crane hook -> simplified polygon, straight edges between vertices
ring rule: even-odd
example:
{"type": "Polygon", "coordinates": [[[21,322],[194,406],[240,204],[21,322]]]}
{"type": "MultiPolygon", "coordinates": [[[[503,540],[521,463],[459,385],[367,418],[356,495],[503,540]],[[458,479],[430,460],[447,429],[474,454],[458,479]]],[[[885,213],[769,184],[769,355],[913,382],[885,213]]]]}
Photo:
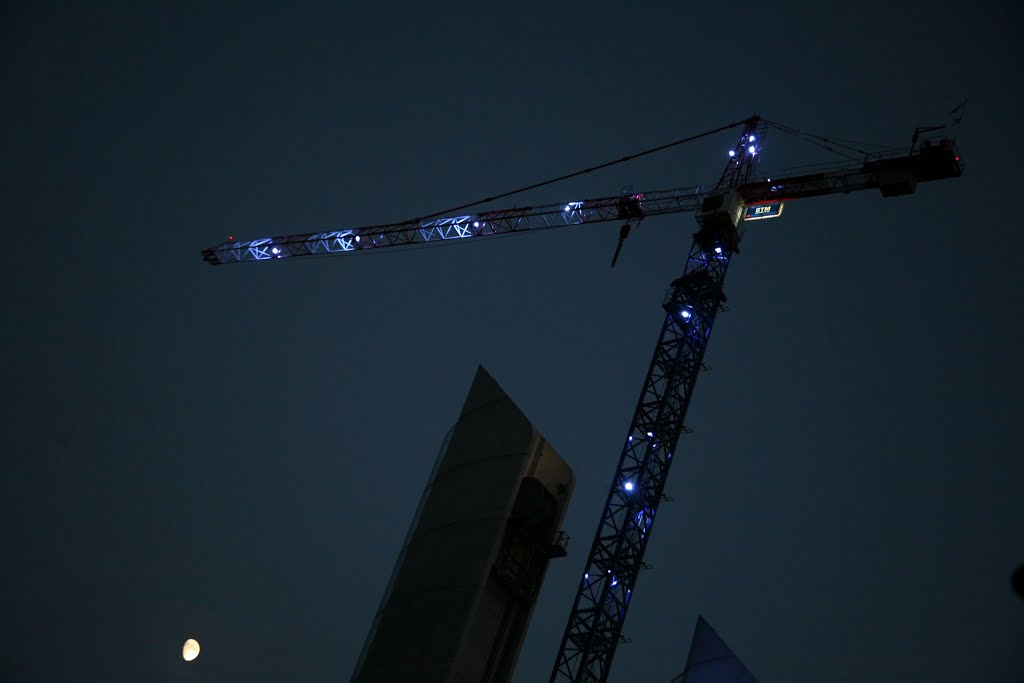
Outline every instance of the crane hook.
{"type": "Polygon", "coordinates": [[[622,248],[625,240],[628,236],[631,230],[631,225],[627,220],[621,227],[618,241],[611,263],[611,267],[614,268],[622,248]]]}

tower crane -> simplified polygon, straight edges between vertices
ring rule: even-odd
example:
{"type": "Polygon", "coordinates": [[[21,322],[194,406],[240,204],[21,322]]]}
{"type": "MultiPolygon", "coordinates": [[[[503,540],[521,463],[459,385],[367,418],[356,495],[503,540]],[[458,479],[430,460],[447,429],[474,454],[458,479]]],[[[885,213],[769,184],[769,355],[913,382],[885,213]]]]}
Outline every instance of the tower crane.
{"type": "Polygon", "coordinates": [[[723,285],[727,269],[739,248],[746,222],[779,217],[786,201],[876,188],[886,197],[913,194],[918,183],[961,176],[964,167],[953,138],[941,137],[919,140],[919,128],[909,149],[864,155],[864,158],[785,177],[754,177],[768,126],[787,130],[755,116],[680,142],[721,130],[741,128],[721,177],[709,188],[697,186],[454,216],[434,216],[402,222],[331,231],[240,241],[231,240],[203,251],[203,260],[212,265],[345,253],[442,241],[454,241],[581,224],[622,221],[619,248],[630,227],[646,217],[695,211],[698,226],[681,275],[672,281],[662,302],[664,316],[658,341],[628,430],[551,674],[550,682],[605,683],[614,656],[680,436],[686,430],[684,420],[714,323],[726,300],[723,285]]]}

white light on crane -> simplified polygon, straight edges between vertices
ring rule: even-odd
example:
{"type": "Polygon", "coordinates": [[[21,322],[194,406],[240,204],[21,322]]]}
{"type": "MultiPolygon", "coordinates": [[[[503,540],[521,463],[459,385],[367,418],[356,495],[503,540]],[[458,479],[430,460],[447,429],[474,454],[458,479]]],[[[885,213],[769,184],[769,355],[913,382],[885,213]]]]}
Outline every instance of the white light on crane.
{"type": "Polygon", "coordinates": [[[735,156],[735,152],[734,150],[730,150],[728,153],[729,157],[733,157],[735,156]]]}
{"type": "Polygon", "coordinates": [[[624,485],[624,489],[627,491],[631,491],[634,489],[634,485],[631,481],[627,481],[624,485]]]}
{"type": "Polygon", "coordinates": [[[756,153],[756,149],[752,144],[748,149],[749,153],[753,155],[754,154],[756,153]]]}

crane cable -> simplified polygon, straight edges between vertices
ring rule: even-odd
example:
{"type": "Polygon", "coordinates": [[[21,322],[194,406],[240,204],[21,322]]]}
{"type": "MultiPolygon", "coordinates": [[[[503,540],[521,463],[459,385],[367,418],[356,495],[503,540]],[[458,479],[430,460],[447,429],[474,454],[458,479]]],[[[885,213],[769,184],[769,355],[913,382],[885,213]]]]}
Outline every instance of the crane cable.
{"type": "Polygon", "coordinates": [[[559,182],[658,152],[730,129],[744,125],[759,118],[755,116],[741,121],[735,122],[698,134],[623,157],[619,159],[583,169],[554,178],[529,185],[521,188],[450,208],[414,219],[408,222],[418,222],[445,215],[468,208],[559,182]]]}
{"type": "Polygon", "coordinates": [[[856,158],[849,154],[833,147],[826,143],[818,140],[827,140],[838,147],[842,147],[866,155],[867,153],[862,150],[850,147],[823,137],[803,132],[791,127],[765,120],[766,125],[793,136],[804,141],[851,160],[856,158]]]}
{"type": "Polygon", "coordinates": [[[898,147],[873,143],[864,143],[827,137],[796,129],[786,125],[771,121],[765,119],[765,124],[805,141],[852,160],[854,157],[835,148],[840,147],[860,154],[864,156],[869,156],[870,152],[846,143],[858,144],[862,147],[869,146],[881,148],[881,152],[899,149],[898,147]]]}

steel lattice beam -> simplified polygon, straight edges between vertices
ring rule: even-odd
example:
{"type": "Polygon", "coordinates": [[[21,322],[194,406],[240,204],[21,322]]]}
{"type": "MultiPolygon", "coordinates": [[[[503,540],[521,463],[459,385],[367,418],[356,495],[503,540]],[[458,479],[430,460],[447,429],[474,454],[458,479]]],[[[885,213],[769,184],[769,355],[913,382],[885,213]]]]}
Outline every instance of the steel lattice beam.
{"type": "MultiPolygon", "coordinates": [[[[458,216],[238,241],[231,240],[203,251],[203,259],[211,265],[278,260],[285,258],[328,255],[430,243],[448,242],[560,227],[616,221],[635,222],[647,217],[699,210],[710,192],[699,186],[662,190],[534,207],[524,207],[458,216]]],[[[911,192],[917,181],[959,175],[963,168],[954,150],[936,166],[921,154],[896,152],[871,156],[862,161],[834,165],[816,172],[751,182],[750,162],[756,161],[756,156],[749,154],[749,133],[744,145],[733,151],[735,155],[712,192],[736,188],[744,203],[770,202],[879,188],[887,195],[911,192]]]]}
{"type": "MultiPolygon", "coordinates": [[[[612,483],[551,676],[551,682],[602,683],[606,681],[657,512],[678,441],[684,429],[685,416],[717,313],[725,300],[722,285],[739,237],[728,233],[733,227],[725,212],[703,213],[697,215],[700,226],[681,277],[672,283],[664,300],[665,319],[612,483]]],[[[749,180],[759,156],[746,150],[752,142],[758,150],[762,133],[755,120],[749,123],[712,195],[721,195],[749,180]]]]}
{"type": "Polygon", "coordinates": [[[643,217],[697,210],[705,193],[697,186],[535,207],[526,207],[461,216],[414,221],[326,232],[311,233],[236,242],[230,241],[203,251],[204,260],[213,265],[348,252],[448,240],[485,237],[517,232],[619,220],[637,220],[643,217]]]}

